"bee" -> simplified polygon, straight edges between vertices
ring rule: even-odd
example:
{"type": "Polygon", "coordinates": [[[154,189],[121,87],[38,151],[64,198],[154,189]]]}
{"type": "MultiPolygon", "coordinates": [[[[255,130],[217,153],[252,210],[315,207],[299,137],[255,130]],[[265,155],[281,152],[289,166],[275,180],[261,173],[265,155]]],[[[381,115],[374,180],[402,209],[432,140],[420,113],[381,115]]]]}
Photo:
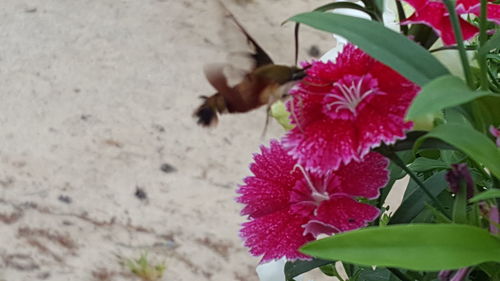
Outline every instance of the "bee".
{"type": "Polygon", "coordinates": [[[226,113],[244,113],[258,108],[267,104],[268,113],[266,121],[266,127],[269,119],[269,113],[271,104],[283,98],[295,81],[302,79],[305,75],[305,70],[295,66],[291,66],[275,64],[271,58],[243,27],[229,10],[220,2],[225,12],[225,16],[232,20],[246,39],[248,43],[255,51],[244,54],[251,60],[252,64],[249,71],[244,72],[241,79],[234,86],[229,85],[228,78],[224,71],[227,65],[223,64],[212,64],[204,67],[204,72],[207,80],[217,92],[210,96],[200,96],[203,100],[202,104],[195,110],[193,114],[197,119],[197,123],[202,126],[207,127],[216,125],[218,121],[218,115],[226,113]]]}

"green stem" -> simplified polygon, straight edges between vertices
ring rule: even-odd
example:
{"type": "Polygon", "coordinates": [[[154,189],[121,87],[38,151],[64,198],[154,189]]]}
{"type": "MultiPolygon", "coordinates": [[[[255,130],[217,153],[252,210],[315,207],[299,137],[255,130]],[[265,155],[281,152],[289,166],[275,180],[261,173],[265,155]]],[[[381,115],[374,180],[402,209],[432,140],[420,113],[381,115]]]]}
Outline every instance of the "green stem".
{"type": "Polygon", "coordinates": [[[467,83],[469,87],[473,88],[473,81],[470,67],[469,63],[465,49],[462,33],[460,28],[459,21],[455,8],[455,3],[450,0],[443,0],[447,8],[450,15],[450,18],[458,48],[459,53],[462,64],[464,75],[467,83]]]}
{"type": "Polygon", "coordinates": [[[383,16],[382,12],[378,9],[377,5],[375,4],[373,0],[361,0],[365,6],[366,10],[367,10],[371,13],[369,14],[373,14],[372,19],[377,21],[383,23],[383,16]]]}
{"type": "Polygon", "coordinates": [[[399,270],[395,268],[388,267],[387,269],[393,274],[399,278],[400,280],[405,281],[412,281],[413,279],[405,274],[399,270]]]}
{"type": "MultiPolygon", "coordinates": [[[[445,50],[456,50],[457,48],[457,46],[455,45],[451,45],[447,46],[444,46],[428,50],[432,53],[435,52],[445,50]]],[[[467,50],[469,50],[473,51],[478,49],[475,47],[469,46],[464,48],[467,50]]]]}
{"type": "MultiPolygon", "coordinates": [[[[487,32],[486,34],[487,24],[486,18],[487,16],[487,0],[481,0],[479,23],[480,30],[479,37],[479,46],[482,47],[486,43],[487,39],[487,32]]],[[[486,58],[486,54],[478,54],[477,61],[478,59],[478,63],[480,70],[480,85],[482,90],[488,90],[487,66],[486,58]]]]}
{"type": "Polygon", "coordinates": [[[453,222],[460,224],[466,224],[467,222],[467,186],[463,180],[459,185],[459,189],[454,199],[452,218],[453,216],[453,222]]]}
{"type": "Polygon", "coordinates": [[[428,197],[432,200],[434,204],[441,213],[448,218],[450,218],[446,211],[439,201],[437,199],[429,190],[425,185],[415,174],[411,169],[409,169],[397,154],[393,152],[390,152],[388,156],[392,161],[406,172],[417,184],[428,197]]]}

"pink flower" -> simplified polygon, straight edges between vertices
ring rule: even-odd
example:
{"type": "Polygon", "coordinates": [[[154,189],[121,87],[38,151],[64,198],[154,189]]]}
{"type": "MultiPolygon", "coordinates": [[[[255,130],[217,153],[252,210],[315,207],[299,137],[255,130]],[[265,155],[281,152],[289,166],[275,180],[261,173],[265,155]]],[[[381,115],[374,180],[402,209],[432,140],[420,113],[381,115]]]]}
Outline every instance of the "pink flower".
{"type": "Polygon", "coordinates": [[[349,43],[338,56],[336,63],[315,61],[307,71],[307,75],[291,92],[293,100],[288,103],[292,121],[296,126],[283,138],[283,144],[300,165],[304,166],[310,171],[323,173],[331,169],[335,169],[342,164],[349,164],[352,160],[361,161],[365,155],[369,153],[370,149],[378,146],[382,143],[391,144],[397,140],[405,138],[405,131],[412,127],[412,123],[404,121],[405,114],[419,87],[406,79],[390,68],[377,61],[349,43]]]}
{"type": "MultiPolygon", "coordinates": [[[[441,37],[445,45],[450,45],[456,43],[452,26],[449,18],[449,14],[443,2],[438,0],[403,0],[408,3],[415,9],[415,13],[408,17],[402,24],[419,23],[427,25],[433,28],[436,33],[441,37]]],[[[456,10],[458,15],[469,14],[480,15],[480,0],[458,0],[456,3],[456,10]]],[[[464,40],[472,39],[479,31],[478,28],[461,18],[459,20],[464,40]]],[[[495,23],[500,24],[500,5],[488,3],[487,8],[487,18],[495,23]]]]}
{"type": "Polygon", "coordinates": [[[242,225],[241,235],[250,251],[255,256],[263,255],[262,262],[285,257],[289,259],[309,259],[298,251],[299,247],[308,242],[313,240],[320,234],[329,234],[356,229],[364,226],[379,215],[379,210],[370,205],[357,202],[354,198],[361,197],[372,199],[379,197],[379,189],[388,182],[387,159],[377,153],[369,153],[363,162],[353,162],[321,176],[308,173],[292,158],[278,141],[272,141],[269,148],[261,147],[261,154],[254,155],[254,163],[249,166],[254,175],[244,179],[244,185],[239,188],[237,201],[246,205],[241,213],[248,216],[250,220],[242,225]]]}
{"type": "Polygon", "coordinates": [[[489,129],[490,133],[496,138],[496,144],[499,148],[500,146],[500,128],[495,128],[494,126],[490,126],[489,129]]]}

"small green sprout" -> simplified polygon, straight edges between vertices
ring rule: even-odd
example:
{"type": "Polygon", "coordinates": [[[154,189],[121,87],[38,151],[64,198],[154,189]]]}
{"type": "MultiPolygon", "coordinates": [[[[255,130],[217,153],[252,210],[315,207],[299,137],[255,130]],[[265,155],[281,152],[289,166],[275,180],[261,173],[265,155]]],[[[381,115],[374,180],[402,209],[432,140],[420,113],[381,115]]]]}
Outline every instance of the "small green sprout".
{"type": "Polygon", "coordinates": [[[148,259],[147,253],[143,253],[138,259],[128,259],[124,260],[123,264],[128,267],[131,272],[140,278],[145,281],[156,281],[160,280],[163,276],[166,267],[164,263],[153,265],[148,259]]]}

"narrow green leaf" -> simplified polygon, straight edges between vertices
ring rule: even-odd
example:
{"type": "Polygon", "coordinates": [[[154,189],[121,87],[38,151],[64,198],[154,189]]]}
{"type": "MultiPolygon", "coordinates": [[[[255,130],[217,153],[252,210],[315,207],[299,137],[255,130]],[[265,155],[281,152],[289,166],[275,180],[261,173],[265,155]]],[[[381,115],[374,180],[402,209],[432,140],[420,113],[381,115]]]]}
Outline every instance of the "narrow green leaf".
{"type": "Polygon", "coordinates": [[[474,108],[473,106],[474,115],[480,118],[484,125],[483,130],[487,131],[490,125],[496,126],[500,126],[500,95],[492,95],[483,97],[474,101],[474,108]]]}
{"type": "Polygon", "coordinates": [[[460,184],[459,191],[454,198],[453,211],[452,216],[455,223],[463,224],[467,223],[467,187],[464,181],[460,184]]]}
{"type": "MultiPolygon", "coordinates": [[[[409,185],[405,194],[404,199],[400,207],[396,211],[391,218],[389,224],[397,224],[408,223],[412,221],[424,208],[426,204],[432,204],[432,200],[420,189],[414,181],[411,181],[409,185]]],[[[442,191],[446,189],[448,185],[444,176],[446,172],[442,171],[426,179],[424,183],[429,189],[433,196],[438,196],[442,191]]]]}
{"type": "Polygon", "coordinates": [[[418,157],[414,162],[409,165],[409,168],[415,172],[422,172],[431,170],[436,169],[445,169],[449,168],[449,165],[443,161],[439,160],[432,159],[424,157],[418,157]]]}
{"type": "Polygon", "coordinates": [[[385,0],[376,0],[374,1],[376,6],[379,9],[377,10],[384,11],[384,6],[385,8],[384,1],[385,0]]]}
{"type": "Polygon", "coordinates": [[[340,260],[356,264],[395,267],[413,270],[419,270],[434,271],[448,269],[455,269],[470,266],[489,261],[500,261],[500,240],[483,229],[468,225],[450,224],[411,224],[383,227],[373,227],[342,233],[306,244],[300,250],[306,254],[325,259],[340,260]]]}
{"type": "Polygon", "coordinates": [[[469,198],[469,202],[473,203],[490,199],[496,198],[500,198],[500,189],[491,189],[477,195],[470,199],[469,198]]]}
{"type": "Polygon", "coordinates": [[[391,279],[391,272],[384,268],[379,268],[373,269],[369,267],[363,267],[359,269],[360,273],[359,276],[359,280],[368,281],[386,281],[391,279]]]}
{"type": "Polygon", "coordinates": [[[466,103],[477,98],[488,95],[488,92],[479,92],[470,90],[463,80],[455,76],[450,75],[446,75],[436,79],[425,85],[412,103],[406,118],[412,120],[431,114],[438,112],[445,108],[451,107],[466,103]]]}
{"type": "Polygon", "coordinates": [[[478,56],[483,56],[487,54],[490,51],[494,49],[500,48],[500,33],[498,32],[497,32],[478,50],[478,56]]]}
{"type": "Polygon", "coordinates": [[[437,127],[424,136],[419,139],[415,144],[414,151],[425,139],[432,138],[437,138],[452,145],[463,152],[477,162],[482,164],[492,172],[495,176],[500,178],[500,151],[496,146],[493,141],[486,136],[468,126],[457,124],[445,124],[437,127]]]}
{"type": "Polygon", "coordinates": [[[478,267],[488,274],[490,278],[488,281],[491,280],[500,280],[500,264],[498,263],[484,263],[478,266],[478,267]]]}
{"type": "Polygon", "coordinates": [[[385,27],[379,23],[360,18],[337,14],[318,12],[308,12],[291,17],[289,20],[302,23],[321,30],[337,34],[343,36],[376,59],[389,66],[410,80],[421,86],[440,76],[449,74],[448,70],[432,55],[419,45],[404,36],[385,27]]]}
{"type": "Polygon", "coordinates": [[[312,261],[299,260],[292,262],[288,261],[285,265],[284,271],[286,279],[287,280],[291,280],[295,277],[299,275],[307,272],[318,267],[333,263],[332,261],[328,260],[316,259],[310,260],[312,261]]]}

